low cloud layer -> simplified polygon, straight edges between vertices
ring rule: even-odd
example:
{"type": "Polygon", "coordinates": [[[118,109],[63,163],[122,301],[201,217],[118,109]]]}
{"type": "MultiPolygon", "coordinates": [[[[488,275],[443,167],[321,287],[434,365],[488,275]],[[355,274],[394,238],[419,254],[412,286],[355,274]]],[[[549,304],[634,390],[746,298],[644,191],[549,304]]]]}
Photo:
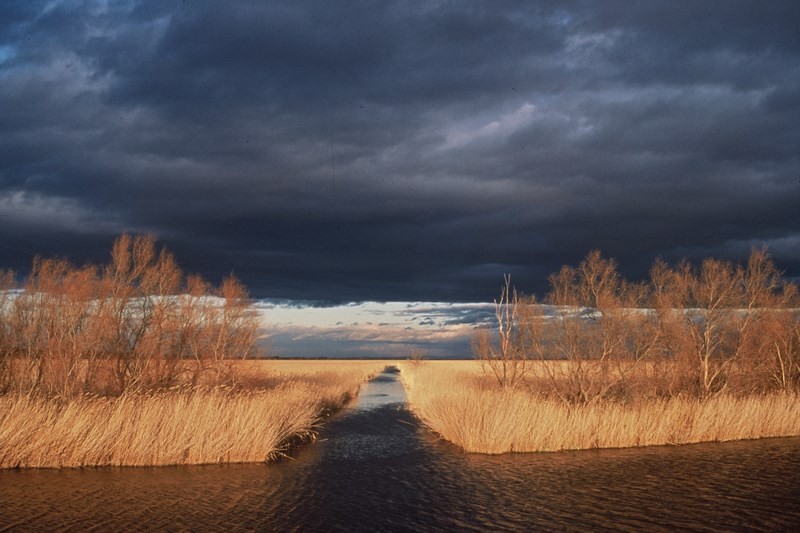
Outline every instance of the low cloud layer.
{"type": "Polygon", "coordinates": [[[494,315],[494,306],[487,304],[457,304],[429,302],[396,302],[388,303],[370,302],[320,307],[296,301],[291,302],[259,301],[262,337],[260,342],[270,357],[379,357],[406,358],[417,352],[427,358],[467,358],[472,356],[470,343],[476,328],[489,324],[494,315]]]}
{"type": "Polygon", "coordinates": [[[654,258],[744,257],[751,247],[767,245],[788,276],[800,276],[800,31],[800,4],[794,1],[759,2],[494,2],[483,7],[444,2],[284,2],[169,0],[111,1],[11,1],[0,4],[0,257],[4,266],[24,271],[35,254],[65,255],[78,262],[103,260],[116,233],[153,232],[175,252],[184,268],[216,279],[234,270],[259,297],[336,301],[487,301],[495,296],[506,271],[527,293],[546,290],[545,275],[597,248],[618,259],[628,276],[643,276],[654,258]]]}

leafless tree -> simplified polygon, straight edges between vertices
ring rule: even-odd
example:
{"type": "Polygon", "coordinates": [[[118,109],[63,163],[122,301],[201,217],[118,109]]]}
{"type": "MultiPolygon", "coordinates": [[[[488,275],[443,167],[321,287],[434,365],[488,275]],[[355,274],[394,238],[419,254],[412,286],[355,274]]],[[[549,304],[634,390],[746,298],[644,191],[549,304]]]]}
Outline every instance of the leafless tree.
{"type": "Polygon", "coordinates": [[[495,314],[497,321],[497,335],[493,336],[488,330],[479,330],[473,339],[473,350],[486,373],[494,376],[500,386],[505,389],[517,387],[531,370],[531,358],[538,348],[534,344],[541,338],[534,335],[534,329],[537,325],[536,307],[531,299],[525,299],[512,287],[510,275],[505,275],[499,300],[495,300],[495,314]]]}
{"type": "Polygon", "coordinates": [[[102,268],[89,265],[78,268],[63,260],[37,258],[21,292],[10,296],[6,289],[14,278],[0,272],[0,386],[26,392],[40,392],[47,395],[67,397],[83,392],[112,393],[168,387],[180,382],[198,384],[200,375],[208,375],[207,382],[214,383],[230,375],[228,361],[249,356],[255,348],[258,319],[243,285],[233,277],[227,278],[217,290],[197,276],[184,277],[170,253],[156,250],[154,237],[122,235],[114,244],[110,263],[102,268]]]}

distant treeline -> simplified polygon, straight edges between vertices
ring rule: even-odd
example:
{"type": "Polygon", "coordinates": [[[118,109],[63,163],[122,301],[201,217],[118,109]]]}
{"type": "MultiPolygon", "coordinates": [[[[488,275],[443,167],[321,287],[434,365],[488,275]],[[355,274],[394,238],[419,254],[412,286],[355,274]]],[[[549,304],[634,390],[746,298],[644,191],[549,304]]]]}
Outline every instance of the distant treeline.
{"type": "Polygon", "coordinates": [[[193,385],[224,380],[228,361],[254,355],[258,319],[244,286],[232,276],[226,279],[217,288],[195,275],[185,275],[169,252],[157,249],[153,237],[122,235],[113,245],[110,263],[77,267],[65,260],[36,258],[30,274],[19,287],[13,272],[0,270],[0,392],[11,391],[70,397],[80,393],[117,394],[188,384],[193,385]]]}
{"type": "Polygon", "coordinates": [[[554,306],[547,315],[535,299],[517,294],[507,278],[497,305],[498,330],[495,335],[485,329],[476,334],[473,344],[476,355],[504,388],[526,383],[534,359],[562,359],[565,364],[545,366],[551,372],[548,380],[538,382],[539,390],[571,402],[586,403],[598,398],[669,397],[679,395],[704,397],[724,391],[735,395],[800,390],[800,304],[797,286],[784,279],[764,250],[755,250],[743,265],[707,258],[698,268],[685,260],[672,267],[660,259],[653,264],[648,281],[637,283],[626,281],[618,272],[616,262],[592,251],[577,267],[566,266],[548,278],[552,289],[543,302],[554,306]]]}

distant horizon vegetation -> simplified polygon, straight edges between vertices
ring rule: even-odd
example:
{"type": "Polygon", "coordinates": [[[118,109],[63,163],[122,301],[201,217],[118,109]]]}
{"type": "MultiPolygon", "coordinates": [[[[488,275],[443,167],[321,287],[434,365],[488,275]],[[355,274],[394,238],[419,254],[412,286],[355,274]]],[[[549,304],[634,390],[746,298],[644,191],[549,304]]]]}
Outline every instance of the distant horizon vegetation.
{"type": "MultiPolygon", "coordinates": [[[[386,301],[348,301],[337,304],[321,300],[296,300],[281,298],[250,298],[250,303],[258,317],[257,358],[300,359],[331,359],[400,360],[409,358],[412,353],[422,353],[426,359],[443,360],[462,360],[475,358],[470,343],[475,329],[492,329],[495,318],[493,295],[484,302],[386,301]]],[[[17,272],[5,271],[5,286],[14,291],[22,291],[27,277],[17,272]]],[[[542,302],[546,299],[542,296],[529,293],[522,288],[518,294],[542,302]]],[[[793,278],[783,277],[787,283],[794,283],[793,278]]],[[[634,280],[628,283],[642,283],[642,280],[634,280]]],[[[155,236],[146,236],[155,243],[155,236]]],[[[37,258],[33,268],[41,260],[37,258]]]]}

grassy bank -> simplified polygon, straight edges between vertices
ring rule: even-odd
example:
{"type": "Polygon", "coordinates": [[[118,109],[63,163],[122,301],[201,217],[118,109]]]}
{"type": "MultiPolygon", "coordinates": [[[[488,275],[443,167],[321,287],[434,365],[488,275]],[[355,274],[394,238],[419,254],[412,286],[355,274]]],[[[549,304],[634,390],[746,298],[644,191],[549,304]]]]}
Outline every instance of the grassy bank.
{"type": "Polygon", "coordinates": [[[116,397],[78,396],[68,399],[60,399],[14,394],[0,396],[0,468],[31,467],[131,466],[149,466],[270,461],[277,457],[293,440],[311,437],[323,414],[339,408],[356,394],[360,383],[384,368],[381,362],[243,361],[236,370],[238,384],[232,387],[192,388],[124,395],[116,397]]]}
{"type": "Polygon", "coordinates": [[[376,362],[257,361],[247,360],[263,352],[257,341],[260,331],[259,313],[241,283],[231,275],[217,287],[195,275],[185,275],[172,255],[148,235],[122,235],[114,242],[108,264],[76,266],[63,259],[36,258],[22,284],[13,272],[0,270],[0,468],[27,467],[71,467],[105,465],[166,465],[266,461],[278,456],[293,440],[310,437],[322,416],[341,407],[355,395],[359,384],[384,366],[376,362]]]}
{"type": "Polygon", "coordinates": [[[527,388],[505,390],[497,388],[490,377],[484,376],[477,361],[444,362],[430,361],[419,365],[403,363],[401,376],[405,383],[411,410],[434,432],[468,452],[495,454],[510,452],[531,452],[676,444],[800,435],[800,400],[795,394],[775,393],[737,397],[721,394],[705,399],[682,397],[651,399],[640,398],[632,402],[598,401],[586,404],[570,404],[540,395],[527,388]]]}

